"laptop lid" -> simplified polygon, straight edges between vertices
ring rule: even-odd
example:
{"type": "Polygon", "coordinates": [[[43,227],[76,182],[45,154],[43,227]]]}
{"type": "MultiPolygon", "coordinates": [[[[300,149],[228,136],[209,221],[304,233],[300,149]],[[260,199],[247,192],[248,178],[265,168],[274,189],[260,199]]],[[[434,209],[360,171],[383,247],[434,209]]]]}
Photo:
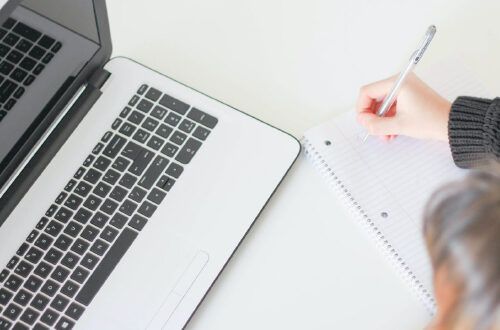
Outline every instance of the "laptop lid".
{"type": "MultiPolygon", "coordinates": [[[[20,42],[24,39],[35,47],[46,34],[53,43],[60,41],[60,50],[51,45],[45,50],[46,43],[40,47],[46,53],[50,53],[53,59],[31,85],[27,86],[20,85],[25,91],[13,108],[8,111],[2,108],[5,104],[0,103],[0,111],[4,117],[0,122],[0,191],[7,182],[12,180],[13,174],[30,153],[34,147],[80,87],[100,68],[107,62],[111,54],[111,41],[105,4],[104,0],[0,0],[0,36],[0,47],[4,44],[9,47],[9,51],[21,49],[20,42]],[[42,31],[32,38],[24,35],[22,29],[26,26],[42,31]]],[[[14,79],[0,72],[0,97],[3,82],[14,79]]],[[[0,56],[0,68],[3,61],[12,64],[16,69],[21,63],[10,63],[7,53],[5,57],[0,56]]],[[[26,53],[25,57],[36,60],[36,54],[26,53]]]]}

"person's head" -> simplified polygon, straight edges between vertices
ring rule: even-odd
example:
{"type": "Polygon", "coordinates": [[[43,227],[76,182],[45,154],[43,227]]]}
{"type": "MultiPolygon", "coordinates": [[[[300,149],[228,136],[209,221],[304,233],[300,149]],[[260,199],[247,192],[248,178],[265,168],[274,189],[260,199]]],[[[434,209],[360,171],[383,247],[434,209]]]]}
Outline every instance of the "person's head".
{"type": "Polygon", "coordinates": [[[424,217],[424,235],[434,272],[434,282],[438,313],[436,317],[436,327],[444,329],[470,329],[487,330],[500,329],[500,166],[496,165],[486,170],[473,171],[463,180],[447,185],[434,193],[429,202],[424,217]]]}

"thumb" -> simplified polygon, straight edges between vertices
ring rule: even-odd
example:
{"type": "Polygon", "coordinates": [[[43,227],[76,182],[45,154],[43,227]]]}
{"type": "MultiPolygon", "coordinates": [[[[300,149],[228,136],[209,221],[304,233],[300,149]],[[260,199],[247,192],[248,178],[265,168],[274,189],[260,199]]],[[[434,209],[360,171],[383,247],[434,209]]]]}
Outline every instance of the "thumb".
{"type": "Polygon", "coordinates": [[[380,117],[375,114],[367,112],[359,113],[357,118],[359,123],[366,128],[369,134],[374,135],[400,135],[400,124],[397,116],[385,117],[380,117]]]}

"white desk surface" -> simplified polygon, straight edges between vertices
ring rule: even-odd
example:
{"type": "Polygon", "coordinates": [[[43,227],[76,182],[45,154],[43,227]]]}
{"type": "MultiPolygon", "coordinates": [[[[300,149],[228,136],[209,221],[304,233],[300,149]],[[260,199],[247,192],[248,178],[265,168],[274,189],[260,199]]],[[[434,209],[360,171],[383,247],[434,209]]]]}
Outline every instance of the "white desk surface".
{"type": "MultiPolygon", "coordinates": [[[[251,1],[211,0],[169,1],[161,0],[107,0],[115,55],[127,56],[300,137],[306,129],[353,105],[361,85],[394,74],[407,59],[429,24],[437,24],[437,36],[420,65],[424,66],[431,58],[458,52],[469,67],[493,90],[500,90],[500,32],[498,28],[500,4],[497,0],[470,1],[466,0],[380,1],[358,0],[255,0],[251,1]]],[[[428,314],[349,217],[342,212],[339,204],[302,156],[298,161],[190,322],[188,329],[420,329],[430,320],[428,314]]]]}

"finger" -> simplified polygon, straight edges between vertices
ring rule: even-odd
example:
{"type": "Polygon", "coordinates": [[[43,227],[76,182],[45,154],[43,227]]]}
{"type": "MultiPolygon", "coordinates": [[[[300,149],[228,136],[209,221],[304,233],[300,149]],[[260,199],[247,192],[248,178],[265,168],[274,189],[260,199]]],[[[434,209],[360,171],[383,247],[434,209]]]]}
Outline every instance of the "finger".
{"type": "Polygon", "coordinates": [[[374,135],[395,135],[400,134],[400,125],[398,117],[379,117],[374,114],[366,112],[361,112],[363,113],[359,113],[357,119],[360,124],[366,128],[369,134],[374,135]]]}
{"type": "Polygon", "coordinates": [[[371,110],[373,103],[378,101],[380,102],[388,92],[392,86],[394,81],[394,76],[386,79],[379,81],[363,86],[360,90],[357,101],[356,108],[357,112],[359,112],[371,110]]]}

